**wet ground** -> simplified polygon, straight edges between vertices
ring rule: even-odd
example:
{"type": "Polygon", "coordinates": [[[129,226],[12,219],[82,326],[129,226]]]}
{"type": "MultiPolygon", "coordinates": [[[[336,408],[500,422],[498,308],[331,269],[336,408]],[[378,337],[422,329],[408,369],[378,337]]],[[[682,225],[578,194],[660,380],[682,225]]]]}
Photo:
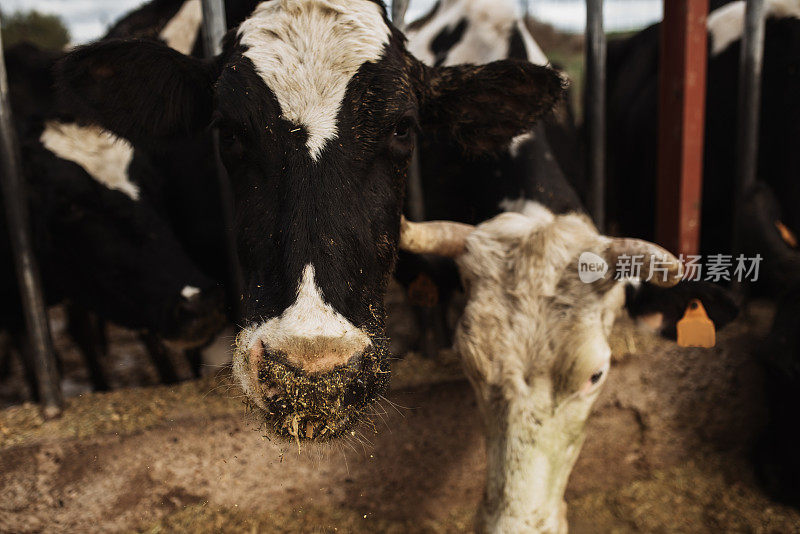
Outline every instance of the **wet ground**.
{"type": "MultiPolygon", "coordinates": [[[[84,393],[70,398],[63,418],[45,423],[31,403],[0,410],[0,532],[76,531],[211,532],[468,532],[484,483],[484,447],[472,393],[453,356],[444,354],[440,363],[410,355],[395,364],[392,392],[375,410],[374,421],[343,441],[324,446],[304,446],[271,440],[258,431],[258,423],[247,413],[227,373],[177,385],[128,388],[105,394],[84,393]]],[[[715,349],[682,349],[636,329],[628,320],[620,320],[613,335],[614,364],[589,423],[587,440],[570,481],[567,496],[571,532],[800,532],[800,512],[771,502],[759,489],[747,457],[764,418],[759,365],[749,356],[767,329],[771,313],[768,306],[758,305],[722,333],[715,349]]],[[[127,369],[112,359],[116,386],[136,372],[153,384],[155,377],[134,337],[119,330],[113,349],[134,362],[127,369]]],[[[86,386],[76,377],[73,393],[86,386]]]]}

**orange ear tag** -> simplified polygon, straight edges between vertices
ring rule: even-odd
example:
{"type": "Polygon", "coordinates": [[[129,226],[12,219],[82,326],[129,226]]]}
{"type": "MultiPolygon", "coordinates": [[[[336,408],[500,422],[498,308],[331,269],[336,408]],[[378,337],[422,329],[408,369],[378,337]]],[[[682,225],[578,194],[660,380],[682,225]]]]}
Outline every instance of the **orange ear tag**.
{"type": "Polygon", "coordinates": [[[693,299],[689,303],[683,317],[677,324],[677,341],[679,346],[684,347],[697,347],[710,348],[715,346],[715,326],[712,320],[708,316],[701,302],[697,299],[693,299]]]}
{"type": "Polygon", "coordinates": [[[432,279],[424,273],[420,273],[409,286],[408,291],[409,302],[414,305],[422,307],[433,307],[438,303],[439,297],[438,288],[432,279]]]}
{"type": "Polygon", "coordinates": [[[797,248],[798,244],[797,238],[791,230],[787,227],[780,221],[775,221],[775,226],[779,231],[784,242],[793,248],[797,248]]]}

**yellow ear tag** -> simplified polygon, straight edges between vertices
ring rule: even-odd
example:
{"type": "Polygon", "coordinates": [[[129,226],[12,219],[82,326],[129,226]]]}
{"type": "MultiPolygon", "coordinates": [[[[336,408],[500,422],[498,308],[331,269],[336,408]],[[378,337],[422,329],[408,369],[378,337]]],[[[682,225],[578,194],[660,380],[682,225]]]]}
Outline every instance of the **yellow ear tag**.
{"type": "Polygon", "coordinates": [[[798,244],[797,238],[791,230],[787,227],[780,221],[775,221],[775,226],[779,231],[784,242],[793,248],[797,248],[798,244]]]}
{"type": "Polygon", "coordinates": [[[715,346],[715,327],[713,322],[708,316],[701,302],[697,299],[693,299],[689,303],[682,319],[677,322],[677,341],[679,346],[684,347],[697,347],[710,348],[715,346]]]}

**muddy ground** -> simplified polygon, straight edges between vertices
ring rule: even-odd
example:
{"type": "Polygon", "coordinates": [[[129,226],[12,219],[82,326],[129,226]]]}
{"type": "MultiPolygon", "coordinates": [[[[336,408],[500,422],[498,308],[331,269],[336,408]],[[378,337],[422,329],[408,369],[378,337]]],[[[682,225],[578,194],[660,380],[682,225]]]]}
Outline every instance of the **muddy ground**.
{"type": "MultiPolygon", "coordinates": [[[[226,373],[170,387],[156,386],[123,389],[105,394],[82,394],[70,398],[63,418],[43,423],[35,406],[26,404],[0,410],[0,532],[140,531],[145,532],[464,532],[470,529],[484,480],[484,447],[472,393],[453,356],[444,354],[440,363],[410,355],[395,364],[392,391],[376,410],[372,421],[346,440],[327,446],[303,446],[271,440],[260,432],[226,373]]],[[[768,305],[753,305],[741,319],[721,333],[717,349],[683,349],[636,329],[627,319],[620,320],[613,335],[614,364],[589,423],[586,443],[570,480],[567,496],[571,532],[800,532],[800,512],[771,502],[759,489],[747,457],[764,419],[760,370],[750,354],[765,333],[771,317],[768,305]]],[[[116,342],[114,351],[129,359],[144,384],[156,379],[132,337],[126,346],[116,342]]],[[[119,373],[114,359],[114,383],[130,375],[131,369],[119,373]]],[[[79,376],[72,378],[74,394],[86,388],[79,376]]]]}

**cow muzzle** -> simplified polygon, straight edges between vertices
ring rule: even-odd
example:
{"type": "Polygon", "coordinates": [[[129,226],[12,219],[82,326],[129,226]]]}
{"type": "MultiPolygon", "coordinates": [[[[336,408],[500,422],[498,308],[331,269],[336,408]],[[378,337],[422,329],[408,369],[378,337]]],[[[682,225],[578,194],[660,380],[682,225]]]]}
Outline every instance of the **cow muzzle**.
{"type": "Polygon", "coordinates": [[[298,287],[297,298],[281,315],[244,329],[237,338],[233,370],[249,400],[264,413],[265,419],[278,435],[295,439],[322,440],[341,435],[360,419],[364,410],[387,385],[389,372],[382,314],[378,313],[367,326],[355,326],[326,302],[320,289],[315,283],[313,267],[309,265],[305,269],[298,287]]]}
{"type": "Polygon", "coordinates": [[[224,313],[224,293],[218,287],[206,287],[201,290],[192,286],[185,286],[176,303],[167,309],[163,323],[162,331],[158,332],[173,349],[187,350],[201,346],[208,342],[224,327],[226,320],[224,313]]]}
{"type": "Polygon", "coordinates": [[[280,342],[256,328],[244,330],[237,339],[233,362],[234,373],[249,400],[260,410],[267,425],[279,436],[289,439],[322,441],[337,437],[349,430],[363,417],[365,408],[372,403],[388,384],[389,371],[385,336],[352,335],[335,338],[330,337],[284,338],[280,342]]]}

